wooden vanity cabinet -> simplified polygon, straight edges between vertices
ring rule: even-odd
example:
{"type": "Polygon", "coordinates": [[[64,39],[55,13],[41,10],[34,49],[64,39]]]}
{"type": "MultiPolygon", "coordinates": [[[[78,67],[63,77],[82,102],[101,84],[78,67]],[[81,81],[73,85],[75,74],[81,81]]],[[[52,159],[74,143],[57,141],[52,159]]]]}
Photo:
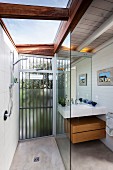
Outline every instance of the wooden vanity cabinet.
{"type": "Polygon", "coordinates": [[[101,139],[106,137],[106,132],[105,130],[106,126],[106,122],[94,116],[90,116],[92,117],[85,117],[77,118],[65,119],[65,130],[69,138],[71,138],[71,142],[74,144],[75,143],[83,142],[92,140],[101,139]]]}

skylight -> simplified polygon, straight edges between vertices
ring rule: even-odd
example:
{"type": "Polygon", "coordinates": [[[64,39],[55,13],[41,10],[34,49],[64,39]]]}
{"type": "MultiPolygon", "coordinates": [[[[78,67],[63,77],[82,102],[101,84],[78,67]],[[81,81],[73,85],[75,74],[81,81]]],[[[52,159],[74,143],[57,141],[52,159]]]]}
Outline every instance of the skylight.
{"type": "Polygon", "coordinates": [[[68,0],[0,0],[0,2],[7,3],[19,4],[32,5],[46,6],[57,7],[66,7],[68,2],[68,0]]]}
{"type": "Polygon", "coordinates": [[[49,44],[53,43],[53,41],[55,37],[57,31],[60,23],[60,21],[48,21],[34,20],[12,19],[4,19],[4,21],[13,39],[16,44],[49,44]]]}
{"type": "MultiPolygon", "coordinates": [[[[34,20],[16,19],[3,19],[3,20],[11,35],[16,45],[17,44],[49,44],[53,43],[54,39],[58,29],[60,22],[61,21],[56,21],[38,20],[34,20]]],[[[55,7],[66,7],[68,2],[68,0],[31,0],[1,0],[0,2],[7,3],[23,4],[30,5],[48,6],[55,7]]]]}

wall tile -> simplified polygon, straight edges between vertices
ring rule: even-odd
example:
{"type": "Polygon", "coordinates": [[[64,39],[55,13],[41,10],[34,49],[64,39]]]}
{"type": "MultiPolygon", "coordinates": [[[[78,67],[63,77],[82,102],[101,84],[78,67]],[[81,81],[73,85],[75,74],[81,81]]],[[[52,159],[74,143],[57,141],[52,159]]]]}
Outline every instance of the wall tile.
{"type": "MultiPolygon", "coordinates": [[[[13,95],[14,93],[13,102],[14,104],[12,113],[10,117],[5,121],[3,119],[3,115],[5,110],[8,110],[8,106],[10,98],[9,99],[9,94],[10,76],[10,53],[11,51],[15,51],[15,60],[19,59],[18,58],[18,55],[13,46],[4,32],[0,25],[0,42],[1,40],[0,47],[0,170],[9,170],[14,154],[18,143],[18,139],[19,135],[18,136],[19,130],[19,122],[18,97],[18,93],[19,89],[18,88],[18,84],[13,87],[13,95]]],[[[17,68],[16,66],[15,71],[18,77],[18,66],[17,68]]]]}

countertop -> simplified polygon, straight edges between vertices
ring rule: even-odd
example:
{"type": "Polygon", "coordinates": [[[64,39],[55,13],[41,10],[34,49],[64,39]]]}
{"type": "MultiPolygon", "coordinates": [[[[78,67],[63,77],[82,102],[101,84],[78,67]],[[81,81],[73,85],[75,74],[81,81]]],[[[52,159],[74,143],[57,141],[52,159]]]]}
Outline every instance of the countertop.
{"type": "Polygon", "coordinates": [[[71,114],[70,111],[70,106],[68,106],[62,107],[59,103],[58,108],[59,113],[64,117],[62,118],[72,118],[76,117],[91,116],[98,115],[102,115],[106,114],[106,107],[97,105],[94,107],[92,105],[86,104],[81,104],[71,105],[71,114]]]}

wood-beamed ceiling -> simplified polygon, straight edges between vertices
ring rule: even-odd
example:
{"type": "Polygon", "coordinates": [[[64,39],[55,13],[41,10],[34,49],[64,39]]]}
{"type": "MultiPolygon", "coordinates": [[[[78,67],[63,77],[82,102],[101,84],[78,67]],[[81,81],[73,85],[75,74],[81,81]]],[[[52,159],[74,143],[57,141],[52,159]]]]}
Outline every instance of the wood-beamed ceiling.
{"type": "MultiPolygon", "coordinates": [[[[90,36],[100,27],[110,18],[113,13],[113,0],[108,1],[106,0],[93,0],[93,1],[81,19],[72,33],[71,40],[71,44],[77,51],[81,45],[82,44],[86,41],[87,41],[90,36]]],[[[91,51],[107,41],[112,37],[113,37],[113,26],[110,27],[110,28],[103,33],[92,42],[88,45],[84,47],[87,48],[88,51],[91,51]]]]}
{"type": "Polygon", "coordinates": [[[66,37],[71,30],[71,33],[76,26],[86,11],[87,9],[90,5],[93,0],[72,0],[72,2],[69,7],[70,16],[67,22],[65,21],[62,22],[60,26],[60,29],[59,29],[57,34],[55,38],[54,45],[55,43],[54,50],[56,52],[58,51],[60,46],[63,42],[66,37]]]}
{"type": "Polygon", "coordinates": [[[6,34],[13,45],[16,50],[17,50],[16,47],[16,46],[7,28],[2,19],[0,17],[0,24],[6,34]]]}
{"type": "MultiPolygon", "coordinates": [[[[63,28],[59,29],[59,33],[62,29],[63,32],[66,32],[65,36],[69,30],[70,27],[74,27],[73,19],[76,17],[77,21],[78,22],[80,18],[88,7],[92,0],[82,1],[84,0],[71,0],[72,3],[68,3],[68,4],[72,4],[67,8],[60,8],[48,7],[25,5],[16,4],[0,3],[0,17],[5,18],[31,19],[40,19],[51,20],[49,19],[56,20],[63,20],[63,28]],[[66,22],[66,28],[65,26],[64,22],[65,24],[66,22]],[[68,22],[66,21],[67,19],[68,21],[68,22]]],[[[53,50],[53,47],[50,47],[48,44],[49,48],[49,49],[44,46],[46,45],[36,45],[40,47],[40,51],[38,47],[35,47],[26,45],[26,47],[23,45],[21,45],[21,47],[17,45],[18,46],[16,46],[20,53],[27,53],[32,54],[30,53],[37,54],[41,54],[42,56],[43,51],[41,50],[44,50],[44,55],[46,50],[47,52],[46,56],[47,55],[51,55],[52,56],[54,54],[52,50],[53,50]],[[37,48],[37,50],[35,49],[37,48]]],[[[61,37],[60,41],[63,41],[61,40],[65,38],[63,37],[61,37]]],[[[57,38],[59,44],[58,47],[61,44],[57,38]]]]}
{"type": "MultiPolygon", "coordinates": [[[[59,28],[55,39],[54,44],[35,44],[30,45],[26,44],[16,45],[17,50],[18,49],[19,53],[30,54],[45,55],[50,56],[54,56],[54,53],[57,52],[60,46],[70,31],[72,32],[71,35],[71,49],[73,50],[77,50],[92,34],[102,26],[102,24],[106,22],[110,17],[113,13],[113,0],[72,0],[68,7],[66,8],[43,7],[35,6],[12,4],[12,10],[10,5],[5,3],[0,3],[0,16],[11,18],[36,19],[57,20],[62,18],[65,21],[62,21],[59,28]],[[20,7],[24,7],[22,8],[20,10],[20,7]]],[[[113,37],[113,28],[112,24],[110,28],[109,28],[99,36],[92,41],[91,43],[86,46],[83,47],[87,49],[86,53],[87,52],[91,52],[95,50],[94,49],[101,45],[113,37]]],[[[0,23],[9,37],[9,38],[15,46],[14,42],[9,34],[7,29],[2,21],[0,19],[0,23]]]]}

